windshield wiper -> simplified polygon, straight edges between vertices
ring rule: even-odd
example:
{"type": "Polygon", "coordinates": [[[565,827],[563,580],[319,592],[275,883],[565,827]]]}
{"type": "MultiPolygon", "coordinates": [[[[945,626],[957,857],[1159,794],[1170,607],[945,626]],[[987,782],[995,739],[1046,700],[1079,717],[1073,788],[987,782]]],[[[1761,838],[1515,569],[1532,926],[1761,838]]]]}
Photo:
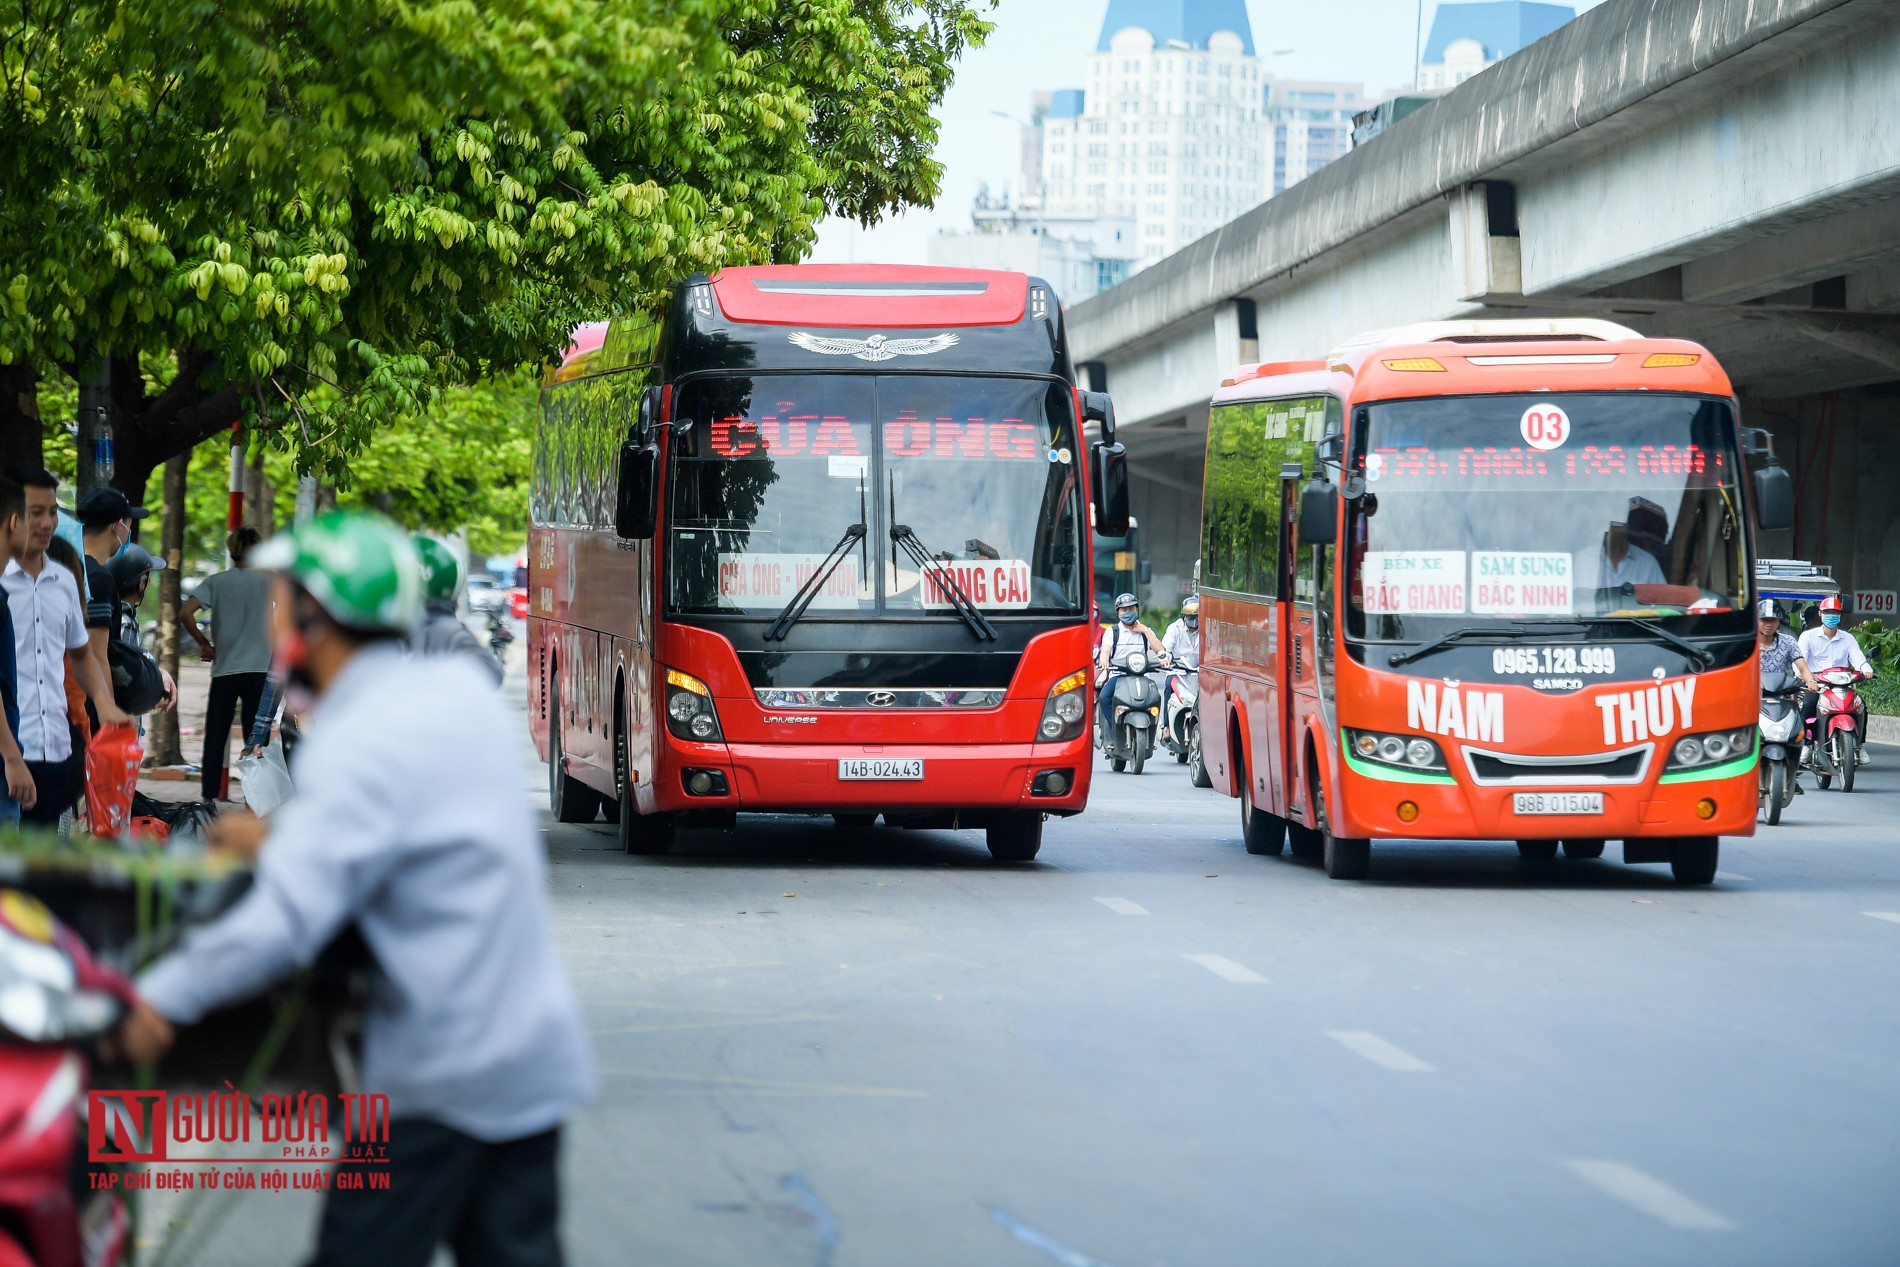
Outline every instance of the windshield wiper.
{"type": "Polygon", "coordinates": [[[1521,640],[1541,637],[1551,630],[1566,629],[1583,632],[1585,626],[1567,622],[1546,622],[1532,625],[1522,624],[1504,629],[1462,628],[1406,652],[1394,652],[1388,658],[1388,663],[1395,667],[1415,661],[1436,650],[1460,642],[1479,639],[1521,640]]]}
{"type": "Polygon", "coordinates": [[[1668,643],[1692,657],[1700,669],[1708,669],[1716,659],[1715,654],[1645,618],[1629,616],[1605,616],[1596,618],[1602,622],[1614,621],[1632,626],[1668,643]]]}
{"type": "Polygon", "coordinates": [[[848,527],[820,565],[792,597],[763,635],[764,641],[783,640],[805,612],[837,567],[848,554],[853,542],[859,543],[862,552],[867,536],[864,479],[860,478],[860,521],[848,527]]]}
{"type": "Polygon", "coordinates": [[[968,596],[949,568],[947,557],[941,562],[934,558],[909,526],[895,523],[889,530],[893,543],[901,547],[921,569],[920,585],[935,570],[935,578],[950,600],[952,606],[965,621],[980,640],[997,640],[997,631],[968,596]]]}

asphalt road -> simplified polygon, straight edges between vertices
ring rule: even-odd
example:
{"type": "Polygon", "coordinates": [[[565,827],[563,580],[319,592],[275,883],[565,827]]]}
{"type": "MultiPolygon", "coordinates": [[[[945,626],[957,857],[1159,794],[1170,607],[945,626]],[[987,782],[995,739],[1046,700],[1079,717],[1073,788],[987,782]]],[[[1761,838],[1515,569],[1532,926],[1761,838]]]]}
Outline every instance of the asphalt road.
{"type": "MultiPolygon", "coordinates": [[[[736,832],[686,832],[668,857],[621,856],[606,824],[549,829],[554,920],[595,1041],[603,1091],[567,1134],[567,1244],[574,1264],[857,1266],[995,1264],[1137,1267],[1290,1264],[1892,1263],[1900,1260],[1900,1078],[1893,1007],[1900,993],[1900,748],[1880,747],[1853,795],[1807,790],[1781,827],[1725,844],[1716,886],[1680,889],[1660,864],[1520,860],[1510,844],[1379,846],[1368,882],[1331,882],[1311,863],[1243,853],[1235,802],[1193,788],[1171,761],[1136,777],[1098,772],[1090,813],[1049,826],[1036,864],[994,867],[977,832],[836,831],[826,819],[746,819],[736,832]]],[[[297,1262],[310,1202],[259,1194],[192,1261],[297,1262]]]]}

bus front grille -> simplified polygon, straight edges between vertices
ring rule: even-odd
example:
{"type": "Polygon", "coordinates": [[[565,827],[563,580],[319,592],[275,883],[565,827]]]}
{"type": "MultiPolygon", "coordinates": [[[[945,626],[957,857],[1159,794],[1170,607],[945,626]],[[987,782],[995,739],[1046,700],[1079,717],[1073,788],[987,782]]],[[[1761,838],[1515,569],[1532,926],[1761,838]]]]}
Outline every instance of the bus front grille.
{"type": "Polygon", "coordinates": [[[1474,782],[1483,785],[1516,784],[1603,784],[1634,783],[1643,780],[1653,752],[1653,744],[1644,745],[1610,753],[1555,756],[1538,756],[1465,750],[1468,767],[1474,782]]]}

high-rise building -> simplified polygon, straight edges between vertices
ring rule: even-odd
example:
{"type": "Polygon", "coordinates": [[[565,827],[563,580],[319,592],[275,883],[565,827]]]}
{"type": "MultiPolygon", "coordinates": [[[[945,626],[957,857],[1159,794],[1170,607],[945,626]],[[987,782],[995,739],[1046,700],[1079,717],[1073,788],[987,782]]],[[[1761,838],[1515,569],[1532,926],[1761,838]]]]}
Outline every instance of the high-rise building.
{"type": "Polygon", "coordinates": [[[1133,219],[1141,258],[1157,259],[1233,219],[1272,192],[1261,124],[1263,69],[1255,51],[1245,0],[1110,0],[1084,90],[1057,93],[1043,121],[1044,147],[1041,173],[1045,208],[1058,214],[1133,219]],[[1064,97],[1075,107],[1071,114],[1058,107],[1064,97]]]}
{"type": "Polygon", "coordinates": [[[1568,5],[1529,2],[1525,0],[1493,0],[1482,3],[1445,3],[1438,5],[1420,61],[1417,87],[1422,90],[1449,89],[1566,24],[1576,15],[1568,5]]]}
{"type": "Polygon", "coordinates": [[[1062,304],[1078,302],[1127,278],[1139,255],[1134,219],[1046,210],[1032,199],[1013,201],[982,188],[974,201],[971,231],[933,233],[926,241],[926,262],[933,265],[1010,270],[1039,276],[1051,284],[1062,304]]]}
{"type": "Polygon", "coordinates": [[[1376,104],[1360,83],[1284,80],[1268,76],[1263,89],[1265,144],[1271,157],[1268,196],[1277,195],[1350,150],[1354,115],[1376,104]]]}

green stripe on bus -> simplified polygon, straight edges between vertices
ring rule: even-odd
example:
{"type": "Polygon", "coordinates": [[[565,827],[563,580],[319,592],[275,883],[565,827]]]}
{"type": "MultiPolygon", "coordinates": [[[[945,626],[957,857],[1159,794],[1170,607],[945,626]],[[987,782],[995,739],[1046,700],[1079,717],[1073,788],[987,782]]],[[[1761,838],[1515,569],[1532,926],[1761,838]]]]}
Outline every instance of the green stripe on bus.
{"type": "Polygon", "coordinates": [[[1361,762],[1342,747],[1348,766],[1356,772],[1370,778],[1403,783],[1426,784],[1455,784],[1455,780],[1449,775],[1400,769],[1361,762]]]}

